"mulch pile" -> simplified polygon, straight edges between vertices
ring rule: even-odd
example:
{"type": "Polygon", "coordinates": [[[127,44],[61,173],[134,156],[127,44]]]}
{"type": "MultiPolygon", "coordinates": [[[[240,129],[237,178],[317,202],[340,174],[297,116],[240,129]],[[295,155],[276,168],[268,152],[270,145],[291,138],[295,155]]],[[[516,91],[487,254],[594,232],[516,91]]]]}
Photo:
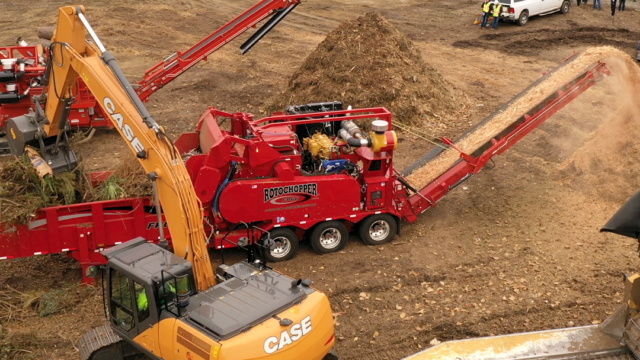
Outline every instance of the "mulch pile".
{"type": "Polygon", "coordinates": [[[327,37],[306,59],[302,65],[293,75],[286,89],[271,100],[267,111],[278,111],[292,105],[329,101],[341,101],[356,108],[385,106],[394,114],[394,119],[427,130],[437,131],[453,125],[468,108],[468,98],[444,79],[436,69],[426,63],[410,39],[400,32],[380,15],[372,12],[353,20],[344,22],[327,37]]]}

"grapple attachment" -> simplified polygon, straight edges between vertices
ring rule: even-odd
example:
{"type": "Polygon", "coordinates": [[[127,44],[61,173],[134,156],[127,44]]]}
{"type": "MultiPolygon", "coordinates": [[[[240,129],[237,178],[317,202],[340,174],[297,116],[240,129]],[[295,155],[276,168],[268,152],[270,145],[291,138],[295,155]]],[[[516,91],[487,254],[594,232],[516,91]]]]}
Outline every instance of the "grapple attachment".
{"type": "Polygon", "coordinates": [[[31,110],[29,114],[9,119],[6,124],[7,141],[11,154],[18,156],[22,156],[25,151],[25,147],[30,145],[38,149],[41,156],[51,168],[54,174],[74,170],[78,165],[78,160],[75,153],[69,148],[66,132],[62,131],[58,137],[46,138],[46,134],[37,120],[37,115],[31,110]]]}

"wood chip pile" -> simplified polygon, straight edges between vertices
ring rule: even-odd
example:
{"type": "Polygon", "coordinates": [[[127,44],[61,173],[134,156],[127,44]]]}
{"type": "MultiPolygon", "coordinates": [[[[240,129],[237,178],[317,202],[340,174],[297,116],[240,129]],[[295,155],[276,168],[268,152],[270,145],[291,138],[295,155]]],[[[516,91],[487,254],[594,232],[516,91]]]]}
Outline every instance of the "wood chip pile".
{"type": "Polygon", "coordinates": [[[395,119],[433,133],[439,133],[445,129],[458,126],[461,118],[467,111],[469,101],[465,94],[455,88],[433,67],[426,63],[412,41],[377,13],[369,13],[354,20],[346,21],[328,35],[308,57],[292,76],[286,89],[271,100],[267,111],[280,111],[291,105],[330,101],[341,101],[356,108],[386,106],[393,114],[395,119]]]}

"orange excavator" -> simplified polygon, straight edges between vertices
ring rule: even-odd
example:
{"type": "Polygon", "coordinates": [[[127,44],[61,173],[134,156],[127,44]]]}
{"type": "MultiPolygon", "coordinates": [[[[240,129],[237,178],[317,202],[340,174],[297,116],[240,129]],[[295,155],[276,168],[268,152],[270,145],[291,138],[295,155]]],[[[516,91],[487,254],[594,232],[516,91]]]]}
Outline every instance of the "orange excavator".
{"type": "MultiPolygon", "coordinates": [[[[45,75],[51,79],[47,91],[50,95],[46,109],[32,115],[35,122],[48,124],[45,129],[58,126],[72,100],[79,75],[105,110],[113,123],[152,181],[155,201],[162,204],[165,217],[172,235],[174,254],[166,249],[166,241],[161,241],[159,246],[139,237],[102,252],[108,260],[106,267],[105,302],[110,324],[92,330],[84,335],[79,343],[80,355],[83,360],[125,359],[142,354],[154,359],[212,359],[219,360],[268,359],[287,359],[332,360],[338,358],[332,350],[335,340],[332,312],[326,295],[312,288],[310,280],[293,280],[271,269],[264,260],[264,248],[270,245],[269,237],[259,242],[252,235],[263,232],[246,225],[248,235],[237,244],[248,249],[248,260],[232,265],[220,265],[214,273],[207,249],[207,240],[203,227],[203,210],[181,157],[173,142],[151,116],[129,84],[112,54],[106,50],[84,16],[85,10],[82,6],[60,7],[56,31],[52,41],[51,63],[45,75]],[[92,41],[85,39],[87,31],[92,41]]],[[[24,135],[18,121],[11,129],[13,138],[24,135]]],[[[62,135],[61,130],[53,141],[58,146],[62,135]]]]}

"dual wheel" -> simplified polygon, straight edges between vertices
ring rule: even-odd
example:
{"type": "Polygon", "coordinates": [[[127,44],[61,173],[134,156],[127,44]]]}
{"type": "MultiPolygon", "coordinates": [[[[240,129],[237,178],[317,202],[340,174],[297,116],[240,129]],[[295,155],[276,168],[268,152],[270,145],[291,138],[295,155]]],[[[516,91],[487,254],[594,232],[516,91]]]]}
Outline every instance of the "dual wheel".
{"type": "MultiPolygon", "coordinates": [[[[349,233],[345,224],[341,221],[326,221],[314,227],[309,236],[310,243],[315,252],[322,254],[334,252],[338,251],[344,248],[349,237],[349,233]]],[[[376,245],[383,244],[392,240],[395,236],[397,232],[397,222],[391,215],[387,214],[370,215],[359,223],[359,234],[364,243],[368,245],[376,245]]],[[[288,260],[294,257],[297,253],[299,249],[299,240],[295,232],[288,228],[277,228],[270,231],[271,238],[275,243],[266,255],[268,261],[275,262],[288,260]]]]}

